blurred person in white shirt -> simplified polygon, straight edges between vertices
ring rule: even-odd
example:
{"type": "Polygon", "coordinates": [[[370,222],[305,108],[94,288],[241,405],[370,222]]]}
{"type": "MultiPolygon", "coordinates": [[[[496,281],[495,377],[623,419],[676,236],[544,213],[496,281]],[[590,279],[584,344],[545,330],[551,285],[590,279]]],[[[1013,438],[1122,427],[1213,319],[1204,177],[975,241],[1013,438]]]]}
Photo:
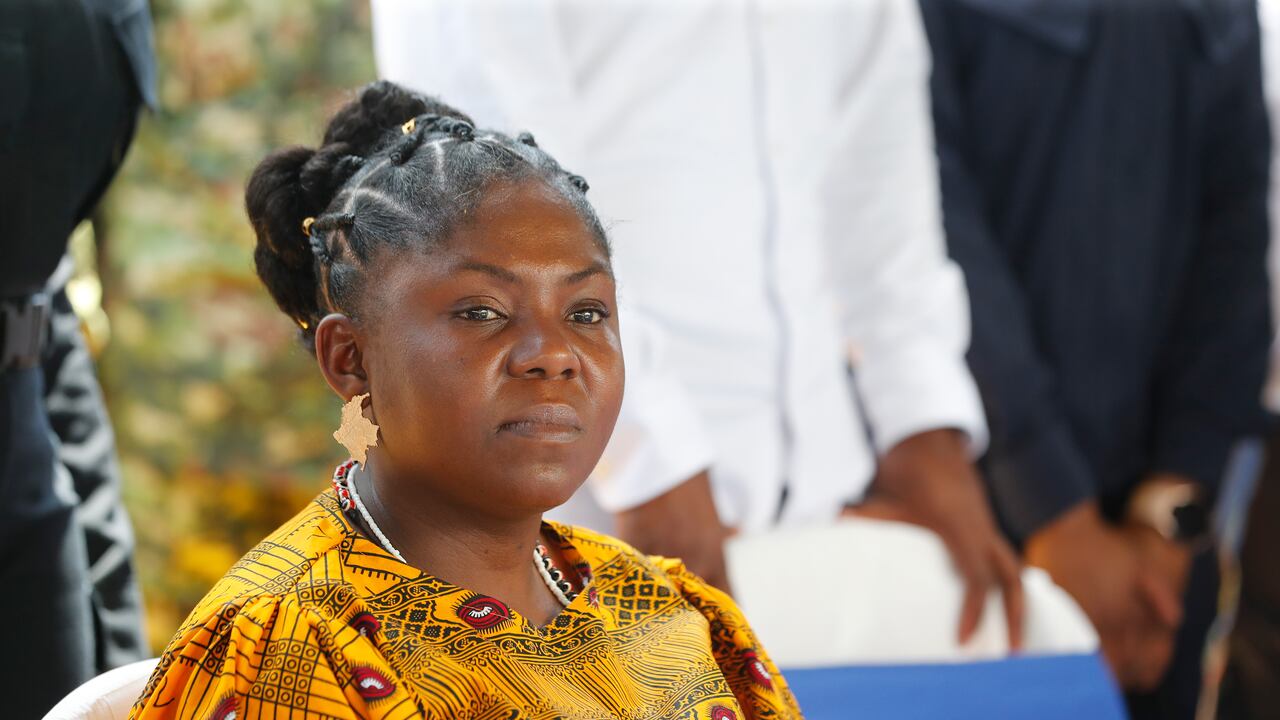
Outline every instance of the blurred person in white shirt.
{"type": "Polygon", "coordinates": [[[722,543],[729,534],[836,521],[852,513],[913,522],[936,531],[946,544],[967,587],[958,637],[973,634],[989,588],[1003,589],[1012,645],[1018,645],[1022,599],[1018,561],[998,530],[973,463],[987,443],[982,405],[966,365],[969,313],[963,277],[945,253],[928,96],[929,52],[916,4],[908,0],[825,2],[701,0],[667,3],[534,0],[501,2],[373,0],[374,40],[380,75],[465,106],[486,126],[532,131],[537,141],[590,181],[592,198],[612,236],[621,302],[629,306],[623,339],[628,361],[628,385],[618,429],[579,506],[593,503],[612,517],[595,523],[649,552],[679,557],[714,583],[726,586],[722,543]]]}

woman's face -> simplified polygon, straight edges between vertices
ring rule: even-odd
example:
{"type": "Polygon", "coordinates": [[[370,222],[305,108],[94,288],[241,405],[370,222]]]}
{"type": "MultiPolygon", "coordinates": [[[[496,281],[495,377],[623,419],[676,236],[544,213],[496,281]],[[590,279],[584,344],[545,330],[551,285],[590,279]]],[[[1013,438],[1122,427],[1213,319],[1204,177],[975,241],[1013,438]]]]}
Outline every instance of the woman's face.
{"type": "Polygon", "coordinates": [[[613,430],[621,402],[624,375],[613,278],[607,256],[575,209],[554,189],[537,180],[489,188],[474,214],[440,245],[425,253],[390,251],[380,254],[367,278],[361,348],[375,419],[382,429],[374,466],[452,506],[513,518],[544,511],[565,502],[594,468],[613,430]]]}

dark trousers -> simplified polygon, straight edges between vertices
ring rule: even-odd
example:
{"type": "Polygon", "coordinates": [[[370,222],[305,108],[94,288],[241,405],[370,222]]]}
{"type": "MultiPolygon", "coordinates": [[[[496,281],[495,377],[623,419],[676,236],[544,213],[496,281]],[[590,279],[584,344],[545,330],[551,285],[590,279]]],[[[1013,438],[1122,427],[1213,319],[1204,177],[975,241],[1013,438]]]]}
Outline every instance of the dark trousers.
{"type": "Polygon", "coordinates": [[[1193,559],[1189,574],[1187,590],[1184,596],[1184,620],[1175,639],[1174,655],[1169,668],[1157,688],[1148,693],[1130,693],[1125,697],[1132,720],[1194,720],[1201,692],[1203,672],[1203,656],[1209,631],[1217,614],[1220,579],[1218,561],[1214,552],[1201,552],[1193,559]]]}
{"type": "Polygon", "coordinates": [[[6,698],[4,717],[39,718],[73,688],[105,669],[145,657],[140,598],[132,568],[132,535],[120,500],[119,479],[112,434],[86,348],[64,295],[56,301],[51,338],[43,367],[11,371],[0,377],[0,554],[0,616],[8,620],[0,689],[6,698]]]}
{"type": "Polygon", "coordinates": [[[1275,431],[1269,440],[1265,465],[1253,499],[1241,554],[1241,588],[1236,620],[1229,641],[1228,662],[1219,693],[1218,720],[1256,720],[1280,718],[1280,431],[1275,431]]]}
{"type": "Polygon", "coordinates": [[[84,538],[76,520],[77,499],[70,476],[57,461],[55,440],[44,409],[44,386],[41,368],[9,371],[0,380],[0,495],[4,500],[0,504],[0,617],[7,618],[6,647],[0,684],[12,718],[40,718],[58,699],[94,674],[92,603],[84,538]]]}

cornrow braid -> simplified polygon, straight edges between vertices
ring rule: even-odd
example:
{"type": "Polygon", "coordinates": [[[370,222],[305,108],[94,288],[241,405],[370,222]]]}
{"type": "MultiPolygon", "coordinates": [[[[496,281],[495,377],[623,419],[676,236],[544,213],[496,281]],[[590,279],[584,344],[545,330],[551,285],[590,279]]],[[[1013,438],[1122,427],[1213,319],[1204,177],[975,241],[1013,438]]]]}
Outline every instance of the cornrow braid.
{"type": "Polygon", "coordinates": [[[313,227],[308,230],[309,244],[314,254],[319,260],[322,265],[332,262],[332,257],[322,236],[316,233],[316,231],[313,227]]]}
{"type": "Polygon", "coordinates": [[[358,155],[344,155],[335,166],[333,173],[336,179],[340,180],[343,184],[357,171],[364,165],[365,159],[358,155]]]}
{"type": "Polygon", "coordinates": [[[355,219],[354,214],[347,212],[337,212],[328,214],[315,219],[311,226],[311,236],[313,240],[320,238],[322,233],[335,229],[348,229],[354,225],[355,219]]]}
{"type": "Polygon", "coordinates": [[[413,154],[424,139],[424,127],[420,126],[406,135],[395,143],[390,152],[389,158],[392,163],[398,165],[402,165],[413,154]]]}
{"type": "Polygon", "coordinates": [[[452,117],[441,117],[434,126],[440,131],[446,133],[460,140],[469,141],[475,139],[475,127],[468,121],[460,118],[452,117]]]}
{"type": "Polygon", "coordinates": [[[301,328],[303,343],[313,346],[315,325],[329,312],[343,312],[358,319],[362,312],[360,297],[374,253],[384,249],[400,251],[428,248],[446,238],[459,221],[477,207],[484,188],[494,183],[537,179],[556,189],[577,210],[608,254],[606,234],[585,196],[589,186],[584,179],[563,169],[525,132],[513,138],[498,132],[478,129],[469,117],[442,102],[383,80],[366,87],[331,118],[319,149],[297,147],[275,152],[260,163],[246,187],[246,208],[259,240],[254,253],[258,274],[282,310],[301,328]]]}

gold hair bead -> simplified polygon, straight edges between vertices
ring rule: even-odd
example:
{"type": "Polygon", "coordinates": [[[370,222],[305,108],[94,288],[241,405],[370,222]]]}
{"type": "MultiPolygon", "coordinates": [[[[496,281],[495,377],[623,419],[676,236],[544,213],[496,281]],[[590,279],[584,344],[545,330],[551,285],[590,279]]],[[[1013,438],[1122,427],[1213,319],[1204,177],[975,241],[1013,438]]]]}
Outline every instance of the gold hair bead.
{"type": "Polygon", "coordinates": [[[413,132],[416,127],[416,116],[415,118],[411,118],[406,122],[402,124],[401,129],[403,134],[407,135],[413,132]]]}
{"type": "Polygon", "coordinates": [[[302,222],[302,227],[304,234],[310,236],[311,232],[311,228],[315,220],[315,217],[306,217],[302,222]]]}

